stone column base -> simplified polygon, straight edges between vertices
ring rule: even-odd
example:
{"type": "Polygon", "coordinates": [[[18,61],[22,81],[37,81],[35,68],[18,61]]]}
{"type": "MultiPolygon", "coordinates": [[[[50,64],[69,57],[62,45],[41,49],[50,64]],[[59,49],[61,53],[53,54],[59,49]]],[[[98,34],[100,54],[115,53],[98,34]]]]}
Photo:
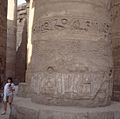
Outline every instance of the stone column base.
{"type": "Polygon", "coordinates": [[[86,108],[74,107],[56,106],[49,106],[43,105],[32,103],[30,99],[26,98],[15,97],[14,102],[13,108],[11,113],[10,115],[10,119],[120,119],[120,103],[114,102],[112,102],[111,106],[95,108],[86,108]]]}
{"type": "Polygon", "coordinates": [[[27,83],[19,83],[17,96],[20,97],[28,98],[31,97],[30,94],[30,88],[27,83]]]}

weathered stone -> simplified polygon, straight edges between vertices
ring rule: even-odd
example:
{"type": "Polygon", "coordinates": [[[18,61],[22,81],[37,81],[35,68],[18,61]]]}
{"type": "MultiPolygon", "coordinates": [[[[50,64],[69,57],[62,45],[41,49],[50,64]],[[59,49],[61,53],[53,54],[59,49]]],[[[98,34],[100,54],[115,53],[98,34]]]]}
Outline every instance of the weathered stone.
{"type": "Polygon", "coordinates": [[[113,53],[114,69],[114,73],[113,77],[114,81],[113,86],[113,100],[120,101],[120,87],[119,89],[120,85],[120,24],[119,26],[120,22],[120,0],[112,0],[111,10],[112,22],[112,37],[111,35],[112,41],[113,53]]]}
{"type": "Polygon", "coordinates": [[[28,12],[29,8],[27,3],[25,4],[21,4],[23,5],[18,6],[17,11],[17,35],[16,50],[16,79],[18,79],[18,82],[25,82],[25,76],[27,65],[27,42],[28,28],[27,30],[28,22],[28,12]]]}
{"type": "Polygon", "coordinates": [[[0,89],[1,89],[3,85],[2,85],[5,79],[5,70],[6,56],[6,47],[7,33],[7,0],[0,0],[0,89]]]}
{"type": "Polygon", "coordinates": [[[8,0],[8,6],[7,21],[7,44],[6,59],[6,77],[11,77],[15,78],[15,73],[16,57],[16,39],[17,23],[17,10],[16,12],[17,6],[17,0],[8,0]]]}
{"type": "Polygon", "coordinates": [[[18,91],[17,96],[26,98],[31,96],[28,95],[31,93],[29,93],[31,89],[30,88],[28,84],[26,83],[19,83],[18,91]]]}
{"type": "Polygon", "coordinates": [[[17,7],[17,11],[19,12],[19,11],[27,9],[26,8],[26,3],[24,3],[22,4],[17,7]]]}
{"type": "Polygon", "coordinates": [[[9,119],[120,119],[120,103],[112,103],[111,106],[96,108],[86,108],[74,107],[68,106],[70,107],[60,106],[47,106],[39,104],[39,105],[32,102],[31,101],[30,99],[20,98],[16,97],[14,101],[15,104],[14,105],[12,109],[11,116],[11,118],[9,119]]]}
{"type": "MultiPolygon", "coordinates": [[[[22,106],[18,105],[20,106],[17,105],[15,106],[13,106],[12,111],[10,115],[10,118],[8,119],[38,119],[39,115],[39,110],[34,107],[33,108],[29,108],[25,106],[21,105],[22,106]]],[[[20,100],[19,101],[20,103],[20,100]]]]}
{"type": "MultiPolygon", "coordinates": [[[[112,61],[111,44],[111,39],[112,39],[114,62],[114,76],[116,80],[114,82],[114,94],[119,97],[119,68],[119,49],[116,43],[119,44],[119,33],[117,32],[119,29],[119,25],[117,26],[119,14],[113,10],[119,9],[119,0],[113,0],[113,4],[110,0],[73,0],[46,0],[31,0],[31,15],[29,19],[28,52],[28,62],[26,79],[26,83],[20,83],[18,91],[18,96],[26,98],[16,98],[11,112],[10,119],[120,119],[120,104],[114,102],[108,107],[111,101],[113,80],[112,81],[113,69],[112,61]],[[113,14],[112,19],[113,23],[112,38],[111,35],[111,23],[110,10],[112,10],[113,14]],[[100,106],[106,106],[104,107],[98,107],[100,106]],[[118,15],[116,18],[116,13],[118,15]],[[32,97],[28,98],[25,97],[32,97]],[[97,108],[90,108],[95,107],[97,108]]],[[[24,6],[18,9],[19,15],[18,17],[19,21],[23,23],[19,28],[22,32],[25,20],[24,17],[25,13],[24,6]]]]}
{"type": "Polygon", "coordinates": [[[89,113],[88,112],[89,117],[88,115],[89,119],[115,119],[114,116],[114,112],[108,110],[108,113],[107,111],[103,112],[89,113]]]}
{"type": "Polygon", "coordinates": [[[120,117],[120,111],[116,111],[114,117],[115,119],[119,119],[120,117]]]}
{"type": "Polygon", "coordinates": [[[37,103],[51,105],[76,105],[88,107],[105,106],[110,104],[111,97],[112,93],[112,61],[111,44],[111,40],[109,37],[111,27],[109,7],[110,5],[110,0],[102,1],[97,0],[91,1],[87,0],[84,2],[81,0],[72,1],[72,0],[67,1],[59,0],[47,0],[49,1],[42,0],[38,0],[33,2],[32,8],[36,7],[35,8],[34,17],[34,21],[32,37],[32,50],[31,61],[28,65],[29,68],[26,75],[30,75],[28,80],[31,80],[32,97],[32,101],[37,103]]]}

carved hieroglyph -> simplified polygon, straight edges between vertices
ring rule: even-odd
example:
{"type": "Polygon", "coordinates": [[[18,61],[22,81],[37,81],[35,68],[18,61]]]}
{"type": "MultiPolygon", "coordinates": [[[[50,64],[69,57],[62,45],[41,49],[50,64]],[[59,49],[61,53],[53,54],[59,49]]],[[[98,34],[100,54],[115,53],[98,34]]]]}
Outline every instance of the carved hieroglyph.
{"type": "Polygon", "coordinates": [[[112,62],[111,47],[110,32],[111,26],[109,8],[110,4],[110,0],[74,0],[38,0],[34,3],[33,7],[35,7],[35,13],[33,30],[32,47],[32,54],[31,61],[29,65],[32,69],[26,74],[31,76],[31,87],[33,96],[32,97],[32,101],[43,104],[58,105],[67,105],[90,106],[104,106],[110,104],[112,89],[112,62]]]}

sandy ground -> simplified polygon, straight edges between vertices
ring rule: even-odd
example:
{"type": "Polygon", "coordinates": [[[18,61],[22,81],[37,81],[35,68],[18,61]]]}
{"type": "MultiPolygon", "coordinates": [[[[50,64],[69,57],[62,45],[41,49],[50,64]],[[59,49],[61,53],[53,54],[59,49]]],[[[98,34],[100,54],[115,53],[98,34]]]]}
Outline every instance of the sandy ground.
{"type": "Polygon", "coordinates": [[[3,111],[3,105],[4,104],[0,103],[0,119],[9,119],[10,110],[8,105],[8,107],[6,115],[1,115],[1,114],[3,111]]]}

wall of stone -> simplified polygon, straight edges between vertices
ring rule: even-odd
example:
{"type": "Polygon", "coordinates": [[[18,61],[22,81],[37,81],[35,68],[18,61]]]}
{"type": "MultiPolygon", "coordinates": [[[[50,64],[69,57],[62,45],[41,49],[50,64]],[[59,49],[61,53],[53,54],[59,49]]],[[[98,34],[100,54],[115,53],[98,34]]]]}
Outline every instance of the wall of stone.
{"type": "Polygon", "coordinates": [[[6,56],[6,47],[7,33],[7,0],[0,0],[0,89],[2,84],[2,83],[5,79],[5,70],[6,56]]]}
{"type": "Polygon", "coordinates": [[[114,78],[113,91],[113,100],[118,101],[120,101],[120,0],[111,0],[113,1],[112,4],[111,8],[112,16],[112,38],[113,52],[114,68],[114,75],[113,80],[114,78]]]}
{"type": "Polygon", "coordinates": [[[27,32],[28,34],[27,28],[28,18],[29,4],[25,3],[27,4],[23,4],[19,6],[18,5],[17,12],[17,35],[16,50],[16,78],[18,81],[19,82],[24,82],[25,80],[26,65],[27,51],[27,32]]]}

